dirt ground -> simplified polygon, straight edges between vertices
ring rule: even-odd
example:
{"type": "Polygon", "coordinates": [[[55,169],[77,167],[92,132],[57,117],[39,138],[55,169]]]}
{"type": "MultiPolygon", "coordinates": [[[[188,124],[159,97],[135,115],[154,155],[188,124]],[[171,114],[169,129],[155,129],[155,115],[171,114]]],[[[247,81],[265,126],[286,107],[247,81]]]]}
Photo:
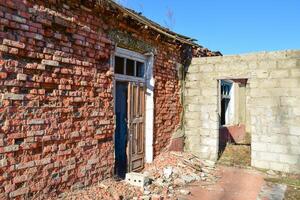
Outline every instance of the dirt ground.
{"type": "Polygon", "coordinates": [[[256,199],[267,200],[279,199],[286,200],[300,200],[300,175],[278,173],[271,170],[262,170],[251,168],[251,145],[233,145],[229,144],[225,149],[217,163],[216,167],[213,167],[209,164],[188,153],[166,152],[157,157],[153,163],[146,166],[143,172],[152,179],[152,183],[142,189],[129,185],[124,181],[118,181],[111,179],[106,180],[92,186],[60,195],[60,199],[66,199],[71,200],[92,199],[119,200],[123,199],[146,200],[164,200],[168,199],[175,200],[258,200],[256,199]]]}
{"type": "Polygon", "coordinates": [[[104,180],[93,186],[64,193],[59,196],[60,199],[71,200],[91,199],[120,200],[126,199],[127,200],[131,199],[156,200],[166,199],[177,200],[179,195],[191,193],[184,187],[187,185],[194,182],[215,184],[218,178],[215,174],[216,170],[214,166],[203,161],[193,155],[188,153],[172,152],[163,152],[151,164],[147,164],[141,173],[148,177],[151,181],[142,188],[131,186],[123,180],[118,181],[113,179],[104,180]]]}
{"type": "Polygon", "coordinates": [[[217,163],[218,163],[218,165],[232,166],[241,167],[250,167],[251,165],[251,146],[247,144],[243,145],[244,144],[233,145],[235,144],[228,144],[225,149],[226,150],[222,152],[220,157],[217,163]]]}

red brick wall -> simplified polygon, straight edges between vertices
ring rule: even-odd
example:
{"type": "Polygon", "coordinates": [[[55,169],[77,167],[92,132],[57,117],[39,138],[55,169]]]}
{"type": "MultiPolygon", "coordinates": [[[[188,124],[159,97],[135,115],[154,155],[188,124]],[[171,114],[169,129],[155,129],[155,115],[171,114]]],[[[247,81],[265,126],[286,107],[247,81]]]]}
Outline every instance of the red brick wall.
{"type": "Polygon", "coordinates": [[[154,137],[154,155],[156,155],[170,144],[170,139],[172,135],[180,123],[180,114],[182,110],[180,103],[180,93],[179,82],[177,77],[176,66],[176,57],[170,56],[171,52],[176,52],[176,50],[170,50],[172,49],[168,50],[167,49],[167,53],[162,52],[158,54],[155,64],[155,69],[154,73],[155,81],[155,88],[154,92],[155,98],[155,121],[154,128],[155,132],[154,137]]]}
{"type": "Polygon", "coordinates": [[[114,45],[107,35],[108,30],[115,28],[128,33],[132,33],[132,37],[145,41],[154,47],[157,51],[154,68],[155,82],[154,96],[155,100],[154,150],[156,155],[169,144],[171,135],[178,125],[181,108],[179,101],[179,92],[178,79],[176,75],[176,62],[180,61],[180,49],[176,46],[154,36],[149,30],[138,30],[126,21],[113,15],[107,16],[100,12],[89,12],[82,8],[74,1],[69,5],[64,4],[60,1],[52,0],[47,3],[40,1],[0,0],[0,91],[1,95],[0,110],[0,199],[19,196],[28,197],[38,196],[42,198],[54,195],[69,188],[89,185],[104,178],[112,176],[114,162],[113,133],[114,129],[112,85],[113,74],[109,69],[109,57],[113,50],[114,45]]]}

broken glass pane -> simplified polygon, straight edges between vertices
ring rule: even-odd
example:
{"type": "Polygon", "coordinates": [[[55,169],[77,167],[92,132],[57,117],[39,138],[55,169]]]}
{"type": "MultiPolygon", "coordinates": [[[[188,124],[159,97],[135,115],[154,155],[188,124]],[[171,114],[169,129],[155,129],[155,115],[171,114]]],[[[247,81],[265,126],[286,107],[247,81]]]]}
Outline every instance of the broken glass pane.
{"type": "Polygon", "coordinates": [[[140,62],[137,62],[136,65],[136,76],[139,77],[144,77],[145,69],[144,70],[145,66],[144,68],[144,63],[140,62]]]}
{"type": "Polygon", "coordinates": [[[124,74],[124,58],[116,56],[115,59],[115,73],[120,74],[124,74]]]}
{"type": "Polygon", "coordinates": [[[127,59],[126,62],[126,75],[133,76],[134,76],[134,61],[130,59],[127,59]]]}

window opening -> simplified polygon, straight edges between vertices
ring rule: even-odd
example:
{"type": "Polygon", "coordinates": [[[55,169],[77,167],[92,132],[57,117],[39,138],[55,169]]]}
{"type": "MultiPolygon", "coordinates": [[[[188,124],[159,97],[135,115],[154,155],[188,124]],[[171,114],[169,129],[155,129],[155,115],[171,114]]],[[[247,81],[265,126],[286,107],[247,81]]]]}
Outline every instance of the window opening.
{"type": "Polygon", "coordinates": [[[124,72],[124,67],[125,59],[121,57],[117,56],[115,56],[115,73],[119,74],[123,74],[124,72]]]}
{"type": "Polygon", "coordinates": [[[135,60],[123,57],[117,56],[115,56],[115,64],[114,68],[115,74],[119,74],[124,75],[137,77],[142,78],[144,78],[145,74],[145,63],[135,60]]]}

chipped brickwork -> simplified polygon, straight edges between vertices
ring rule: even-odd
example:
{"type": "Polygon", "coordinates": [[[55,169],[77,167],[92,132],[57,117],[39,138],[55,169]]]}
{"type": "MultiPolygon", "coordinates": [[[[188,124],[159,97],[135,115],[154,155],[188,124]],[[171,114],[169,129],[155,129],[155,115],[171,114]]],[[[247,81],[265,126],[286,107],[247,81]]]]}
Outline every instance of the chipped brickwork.
{"type": "Polygon", "coordinates": [[[114,159],[113,155],[114,149],[112,140],[114,128],[112,100],[112,74],[109,70],[109,59],[112,49],[112,43],[104,32],[95,32],[104,26],[102,20],[95,17],[94,22],[90,29],[85,29],[83,18],[93,17],[86,13],[82,13],[82,19],[78,18],[79,10],[73,12],[67,5],[44,5],[40,2],[20,1],[6,1],[0,0],[0,49],[1,53],[0,68],[0,90],[1,96],[0,119],[1,126],[0,135],[0,199],[38,196],[42,198],[51,196],[75,185],[87,186],[112,175],[114,159]]]}
{"type": "MultiPolygon", "coordinates": [[[[46,198],[71,188],[75,188],[89,185],[112,175],[114,164],[114,150],[113,143],[114,123],[113,100],[113,73],[110,69],[110,57],[113,53],[115,43],[108,36],[109,31],[117,29],[130,35],[136,40],[144,41],[147,47],[152,46],[156,53],[154,67],[155,86],[154,91],[155,110],[154,127],[154,155],[159,154],[170,142],[171,134],[179,127],[181,113],[179,80],[177,76],[176,63],[182,61],[181,54],[181,47],[175,43],[153,34],[150,30],[141,28],[125,16],[118,16],[118,12],[98,6],[90,9],[80,5],[79,1],[60,1],[56,0],[40,1],[0,0],[0,125],[0,199],[20,197],[35,197],[46,198]]],[[[143,53],[143,49],[132,49],[143,53]]]]}

